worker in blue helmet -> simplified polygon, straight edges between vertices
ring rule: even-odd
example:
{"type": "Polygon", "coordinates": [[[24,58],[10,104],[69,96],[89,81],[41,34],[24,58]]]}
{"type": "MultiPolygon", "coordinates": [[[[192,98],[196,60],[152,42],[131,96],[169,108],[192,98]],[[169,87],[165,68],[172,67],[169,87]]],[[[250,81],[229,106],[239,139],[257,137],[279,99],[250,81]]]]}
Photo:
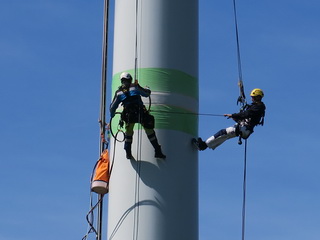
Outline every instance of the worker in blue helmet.
{"type": "Polygon", "coordinates": [[[233,138],[239,136],[244,139],[247,139],[253,132],[254,127],[257,125],[263,125],[264,120],[265,110],[266,109],[265,105],[262,101],[264,94],[262,90],[258,88],[252,90],[250,95],[252,99],[252,104],[245,106],[243,110],[238,113],[230,114],[224,114],[224,116],[231,118],[237,123],[233,126],[229,127],[225,129],[222,129],[215,134],[204,141],[200,138],[192,140],[198,149],[198,150],[202,151],[208,148],[214,149],[220,145],[228,139],[233,138]]]}
{"type": "Polygon", "coordinates": [[[153,116],[147,110],[142,101],[141,96],[145,97],[149,97],[151,93],[150,89],[141,87],[136,80],[133,84],[132,82],[132,77],[128,72],[123,72],[120,76],[121,85],[115,93],[113,100],[110,106],[110,114],[113,118],[116,110],[121,102],[123,106],[123,111],[121,115],[121,119],[125,122],[125,141],[124,148],[126,152],[126,159],[132,159],[132,153],[131,149],[133,136],[134,131],[133,130],[135,123],[139,123],[143,126],[149,140],[155,150],[155,158],[160,158],[165,159],[166,157],[162,152],[161,147],[158,142],[154,129],[155,120],[153,116]]]}

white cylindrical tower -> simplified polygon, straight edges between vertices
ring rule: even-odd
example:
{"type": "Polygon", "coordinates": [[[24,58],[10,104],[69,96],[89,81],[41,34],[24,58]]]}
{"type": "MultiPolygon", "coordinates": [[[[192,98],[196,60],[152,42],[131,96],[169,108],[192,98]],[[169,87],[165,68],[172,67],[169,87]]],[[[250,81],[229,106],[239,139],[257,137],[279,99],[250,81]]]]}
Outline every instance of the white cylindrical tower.
{"type": "MultiPolygon", "coordinates": [[[[111,138],[110,159],[115,159],[110,181],[108,208],[108,240],[198,240],[198,153],[191,143],[191,139],[197,136],[198,124],[198,0],[115,0],[115,7],[113,82],[113,94],[120,85],[119,75],[125,71],[137,76],[141,86],[149,86],[152,92],[151,97],[151,113],[155,118],[155,131],[163,152],[168,157],[164,160],[154,158],[154,150],[140,124],[136,124],[133,140],[132,151],[135,160],[126,159],[123,143],[116,143],[115,149],[111,138]]],[[[145,105],[149,107],[149,100],[144,98],[145,105]]],[[[112,123],[116,125],[118,120],[115,118],[112,123]]]]}

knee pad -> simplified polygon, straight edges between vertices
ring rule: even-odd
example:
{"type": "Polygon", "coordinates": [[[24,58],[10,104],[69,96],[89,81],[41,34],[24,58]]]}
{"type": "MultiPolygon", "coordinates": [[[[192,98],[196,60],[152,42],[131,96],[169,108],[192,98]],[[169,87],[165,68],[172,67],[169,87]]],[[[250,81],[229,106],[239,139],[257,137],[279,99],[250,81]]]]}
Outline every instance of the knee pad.
{"type": "Polygon", "coordinates": [[[150,114],[149,113],[145,113],[143,117],[143,121],[142,124],[145,128],[149,129],[153,129],[155,126],[155,121],[154,117],[150,114]]]}
{"type": "Polygon", "coordinates": [[[235,127],[228,127],[227,129],[226,127],[226,132],[227,134],[231,134],[235,133],[236,129],[235,127]]]}

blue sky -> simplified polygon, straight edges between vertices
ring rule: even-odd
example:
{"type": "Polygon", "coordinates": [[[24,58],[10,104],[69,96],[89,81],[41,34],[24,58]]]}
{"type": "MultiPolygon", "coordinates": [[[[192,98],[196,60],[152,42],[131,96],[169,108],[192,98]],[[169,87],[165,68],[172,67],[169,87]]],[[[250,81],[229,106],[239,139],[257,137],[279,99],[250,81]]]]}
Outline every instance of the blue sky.
{"type": "MultiPolygon", "coordinates": [[[[89,208],[89,177],[98,155],[99,129],[98,125],[100,93],[103,1],[22,0],[0,1],[0,80],[1,128],[0,163],[0,210],[0,240],[58,239],[81,239],[86,231],[85,216],[89,208]]],[[[318,123],[320,112],[317,106],[320,74],[319,61],[320,57],[319,2],[314,0],[297,0],[261,1],[247,0],[238,2],[238,12],[243,78],[247,95],[252,88],[258,87],[264,89],[267,112],[264,127],[258,127],[248,142],[246,239],[271,240],[319,240],[320,210],[319,164],[318,150],[320,145],[318,123]]],[[[200,112],[218,114],[238,112],[236,101],[238,95],[236,51],[232,1],[212,0],[200,0],[200,41],[199,52],[200,112]]],[[[199,193],[199,220],[200,240],[224,239],[241,239],[242,182],[244,149],[234,138],[214,151],[208,150],[199,153],[200,166],[199,193]]],[[[232,121],[224,118],[200,116],[199,135],[205,139],[220,129],[231,125],[232,121]]]]}

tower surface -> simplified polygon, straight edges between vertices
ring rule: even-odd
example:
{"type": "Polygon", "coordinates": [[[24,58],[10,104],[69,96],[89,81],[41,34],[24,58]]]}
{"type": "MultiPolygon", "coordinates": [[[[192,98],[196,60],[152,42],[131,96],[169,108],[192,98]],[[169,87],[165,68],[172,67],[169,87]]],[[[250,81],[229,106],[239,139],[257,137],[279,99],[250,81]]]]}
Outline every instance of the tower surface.
{"type": "MultiPolygon", "coordinates": [[[[191,139],[198,135],[198,0],[116,0],[115,5],[113,75],[112,92],[114,93],[120,85],[119,75],[123,72],[129,72],[132,76],[136,76],[141,86],[148,86],[151,90],[151,105],[148,98],[143,98],[146,107],[151,109],[151,113],[155,118],[155,131],[163,152],[167,156],[166,160],[154,158],[154,150],[141,125],[136,123],[133,138],[132,152],[134,160],[126,159],[123,142],[114,142],[111,137],[110,160],[115,159],[110,180],[108,206],[108,240],[198,240],[198,152],[191,144],[191,139]]],[[[113,120],[112,128],[117,129],[119,113],[113,120]]],[[[116,111],[121,112],[121,107],[116,111]]],[[[124,138],[119,134],[119,139],[124,138]]]]}

